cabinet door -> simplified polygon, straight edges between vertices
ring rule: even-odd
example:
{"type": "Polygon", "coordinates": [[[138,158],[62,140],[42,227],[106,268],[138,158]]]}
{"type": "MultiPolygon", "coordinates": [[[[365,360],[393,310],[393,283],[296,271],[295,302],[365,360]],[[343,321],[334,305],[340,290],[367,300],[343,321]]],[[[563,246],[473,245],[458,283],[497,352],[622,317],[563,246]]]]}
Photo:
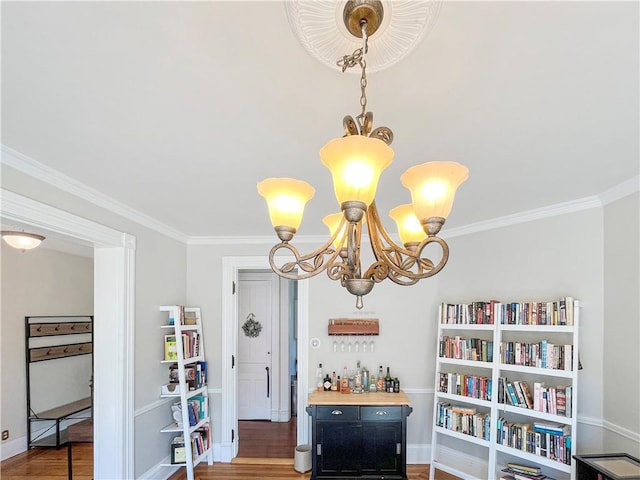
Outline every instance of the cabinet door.
{"type": "Polygon", "coordinates": [[[402,426],[401,422],[374,422],[363,425],[362,436],[363,453],[362,458],[362,473],[368,475],[375,474],[398,475],[402,475],[402,426]]]}
{"type": "Polygon", "coordinates": [[[362,428],[358,423],[346,422],[319,422],[317,424],[316,450],[318,474],[323,475],[348,474],[356,474],[360,472],[360,461],[362,449],[362,428]]]}

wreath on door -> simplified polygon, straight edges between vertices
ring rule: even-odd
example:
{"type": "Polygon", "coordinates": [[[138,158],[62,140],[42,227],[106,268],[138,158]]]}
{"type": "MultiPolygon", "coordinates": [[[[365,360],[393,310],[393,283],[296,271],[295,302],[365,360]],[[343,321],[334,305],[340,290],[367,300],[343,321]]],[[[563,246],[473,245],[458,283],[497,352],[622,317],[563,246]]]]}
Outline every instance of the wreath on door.
{"type": "Polygon", "coordinates": [[[246,336],[253,338],[258,337],[262,329],[262,325],[257,321],[255,319],[255,315],[251,312],[247,317],[247,319],[243,325],[242,328],[246,336]]]}

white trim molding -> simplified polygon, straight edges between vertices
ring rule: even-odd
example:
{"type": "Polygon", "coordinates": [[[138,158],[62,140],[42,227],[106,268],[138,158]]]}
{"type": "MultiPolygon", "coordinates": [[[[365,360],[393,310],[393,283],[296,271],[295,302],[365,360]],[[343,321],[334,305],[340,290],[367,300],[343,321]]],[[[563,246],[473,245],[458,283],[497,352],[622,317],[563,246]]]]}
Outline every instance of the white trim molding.
{"type": "Polygon", "coordinates": [[[640,446],[640,433],[633,431],[621,426],[605,420],[602,423],[603,428],[607,430],[630,440],[636,443],[640,446]]]}
{"type": "MultiPolygon", "coordinates": [[[[14,169],[126,218],[176,240],[191,245],[272,245],[278,242],[275,235],[261,236],[189,236],[90,187],[4,145],[0,145],[2,163],[14,169]]],[[[509,215],[450,229],[443,233],[443,237],[451,238],[527,222],[593,208],[601,207],[631,194],[636,193],[640,190],[640,176],[635,176],[599,194],[509,215]]],[[[296,235],[296,244],[323,244],[327,238],[320,235],[296,235]]],[[[398,236],[392,235],[394,239],[398,236]]]]}
{"type": "Polygon", "coordinates": [[[135,209],[56,170],[2,144],[1,153],[2,163],[20,172],[98,206],[176,240],[186,243],[188,237],[181,232],[135,209]]]}
{"type": "MultiPolygon", "coordinates": [[[[237,370],[232,367],[232,356],[237,357],[238,305],[238,297],[233,292],[233,285],[238,283],[239,271],[245,269],[270,269],[268,257],[256,256],[224,256],[222,260],[222,333],[221,338],[225,339],[221,347],[222,356],[221,435],[221,442],[218,449],[214,451],[214,460],[218,459],[222,462],[230,462],[237,454],[237,427],[238,422],[237,401],[237,370]],[[236,432],[235,437],[232,442],[232,429],[236,432]]],[[[298,328],[297,353],[299,374],[297,388],[299,398],[305,398],[304,392],[308,391],[308,379],[306,373],[308,369],[308,280],[298,281],[298,309],[297,314],[298,328]]],[[[297,443],[308,443],[309,436],[309,422],[297,421],[297,443]]],[[[297,409],[298,419],[306,418],[305,406],[304,402],[298,402],[297,409]]],[[[286,257],[282,257],[286,261],[290,260],[286,257]]]]}
{"type": "Polygon", "coordinates": [[[607,205],[622,198],[640,192],[640,175],[638,175],[609,189],[599,195],[601,201],[603,205],[607,205]]]}
{"type": "Polygon", "coordinates": [[[594,208],[602,207],[602,203],[597,196],[591,196],[580,199],[530,210],[488,220],[450,229],[443,233],[443,237],[450,238],[496,229],[556,216],[594,208]]]}

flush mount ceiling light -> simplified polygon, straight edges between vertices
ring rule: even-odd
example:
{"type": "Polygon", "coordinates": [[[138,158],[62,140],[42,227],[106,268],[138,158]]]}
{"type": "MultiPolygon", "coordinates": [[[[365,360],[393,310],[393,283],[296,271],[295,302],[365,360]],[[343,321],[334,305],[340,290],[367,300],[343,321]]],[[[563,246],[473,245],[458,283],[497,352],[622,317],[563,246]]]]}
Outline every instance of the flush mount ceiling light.
{"type": "Polygon", "coordinates": [[[14,248],[21,250],[23,252],[35,248],[40,245],[45,238],[44,236],[38,234],[28,233],[20,231],[1,231],[0,233],[4,241],[9,245],[14,248]]]}
{"type": "Polygon", "coordinates": [[[387,14],[379,0],[350,0],[344,5],[343,18],[345,27],[351,34],[362,39],[362,47],[338,59],[337,64],[344,71],[357,65],[361,67],[361,113],[354,120],[350,115],[343,118],[344,136],[329,141],[320,151],[321,162],[331,171],[336,197],[342,213],[328,215],[323,220],[330,230],[330,237],[326,243],[314,252],[302,255],[290,242],[300,226],[305,205],[314,195],[315,189],[306,182],[289,178],[269,178],[257,184],[258,192],[266,199],[272,224],[280,241],[270,251],[269,260],[273,271],[284,278],[300,280],[314,276],[326,270],[329,278],[340,281],[349,292],[357,297],[356,308],[363,308],[362,296],[368,294],[376,283],[388,279],[400,285],[412,285],[441,271],[448,259],[449,249],[445,241],[437,236],[451,210],[456,190],[468,177],[468,168],[455,162],[429,162],[409,168],[401,177],[402,184],[410,190],[412,203],[391,209],[390,216],[395,219],[403,247],[394,242],[384,228],[375,204],[375,195],[380,174],[392,163],[394,153],[390,146],[393,139],[393,132],[387,127],[373,128],[373,113],[366,111],[367,102],[366,91],[367,81],[366,72],[369,37],[377,31],[387,14]],[[365,224],[375,260],[366,270],[362,270],[360,262],[362,231],[365,224]],[[427,244],[440,246],[441,256],[437,263],[421,256],[427,244]],[[280,266],[276,264],[276,252],[293,254],[295,261],[287,262],[280,266]]]}

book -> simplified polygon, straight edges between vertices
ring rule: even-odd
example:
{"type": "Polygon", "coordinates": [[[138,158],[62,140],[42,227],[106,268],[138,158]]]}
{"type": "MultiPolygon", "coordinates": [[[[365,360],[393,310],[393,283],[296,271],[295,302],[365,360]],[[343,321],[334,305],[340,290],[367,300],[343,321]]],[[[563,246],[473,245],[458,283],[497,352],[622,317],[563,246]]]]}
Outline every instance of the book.
{"type": "Polygon", "coordinates": [[[532,409],[534,408],[534,404],[530,389],[529,388],[527,383],[525,382],[520,382],[520,385],[522,389],[524,398],[525,398],[525,401],[527,408],[532,409]]]}
{"type": "Polygon", "coordinates": [[[548,433],[552,435],[564,435],[570,433],[570,426],[562,424],[555,424],[538,422],[534,422],[533,425],[534,431],[542,433],[548,433]]]}
{"type": "Polygon", "coordinates": [[[180,464],[186,462],[186,450],[184,442],[184,437],[180,436],[178,437],[174,437],[171,444],[171,464],[180,464]]]}
{"type": "Polygon", "coordinates": [[[511,468],[506,468],[501,470],[509,475],[510,475],[516,480],[541,480],[547,477],[541,473],[537,474],[527,473],[520,471],[515,470],[511,468]]]}
{"type": "Polygon", "coordinates": [[[507,463],[508,468],[509,468],[515,471],[520,471],[524,473],[538,474],[542,473],[540,467],[525,465],[513,463],[507,463]]]}
{"type": "Polygon", "coordinates": [[[498,403],[508,403],[506,402],[505,393],[505,386],[506,378],[504,377],[499,377],[498,380],[498,403]]]}
{"type": "Polygon", "coordinates": [[[177,355],[177,344],[175,335],[165,335],[164,337],[165,355],[164,360],[177,360],[178,356],[177,355]]]}
{"type": "Polygon", "coordinates": [[[451,411],[455,413],[459,413],[467,415],[472,415],[476,413],[476,408],[472,407],[465,406],[459,405],[454,405],[451,407],[451,411]]]}
{"type": "Polygon", "coordinates": [[[556,389],[556,413],[562,416],[566,416],[566,386],[557,386],[556,389]]]}
{"type": "Polygon", "coordinates": [[[511,382],[507,382],[506,385],[509,396],[507,397],[510,401],[512,405],[517,406],[519,405],[518,399],[515,392],[514,388],[511,382]]]}
{"type": "Polygon", "coordinates": [[[515,380],[512,384],[517,398],[518,400],[518,406],[526,407],[527,406],[523,391],[521,386],[521,382],[515,380]]]}

